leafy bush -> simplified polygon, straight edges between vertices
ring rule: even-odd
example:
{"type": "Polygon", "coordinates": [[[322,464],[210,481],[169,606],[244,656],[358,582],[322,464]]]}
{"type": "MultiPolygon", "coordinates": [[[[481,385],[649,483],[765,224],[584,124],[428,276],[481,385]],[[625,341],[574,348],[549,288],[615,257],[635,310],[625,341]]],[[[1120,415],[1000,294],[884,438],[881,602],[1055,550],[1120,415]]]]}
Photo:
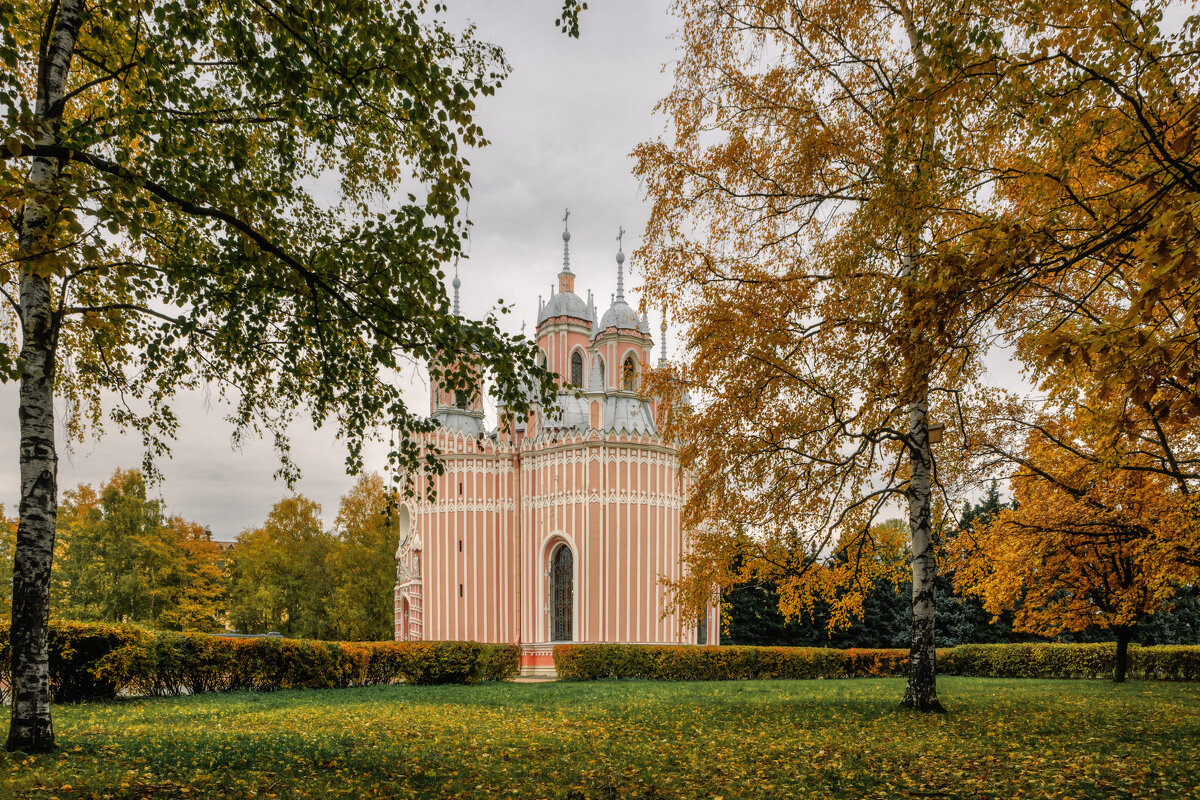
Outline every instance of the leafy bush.
{"type": "MultiPolygon", "coordinates": [[[[1055,643],[966,645],[937,652],[939,671],[948,674],[983,677],[1090,678],[1107,678],[1113,675],[1116,653],[1116,643],[1059,644],[1055,643]]],[[[1135,679],[1200,681],[1200,646],[1168,646],[1130,647],[1127,677],[1135,679]]]]}
{"type": "Polygon", "coordinates": [[[1194,681],[1200,681],[1200,646],[1167,645],[1163,646],[1130,648],[1130,674],[1134,677],[1148,679],[1194,681]]]}
{"type": "Polygon", "coordinates": [[[907,652],[899,650],[839,650],[823,648],[697,646],[669,646],[598,644],[594,645],[562,645],[555,648],[554,657],[558,676],[565,679],[592,680],[602,678],[637,678],[657,680],[716,680],[790,678],[795,679],[901,675],[907,664],[907,652]]]}
{"type": "Polygon", "coordinates": [[[483,681],[506,681],[516,677],[519,672],[521,649],[518,645],[510,644],[485,644],[483,654],[484,663],[483,670],[483,681]]]}
{"type": "MultiPolygon", "coordinates": [[[[654,680],[723,680],[789,678],[794,679],[905,676],[909,657],[906,650],[715,646],[655,646],[620,644],[557,645],[554,656],[558,677],[566,679],[640,678],[654,680]]],[[[1113,643],[1083,644],[1026,644],[966,645],[938,650],[938,668],[941,673],[976,677],[1105,678],[1112,676],[1116,649],[1113,643]]],[[[1130,647],[1129,678],[1171,680],[1200,680],[1200,646],[1130,647]]]]}
{"type": "MultiPolygon", "coordinates": [[[[329,642],[275,638],[224,638],[199,633],[153,632],[136,627],[68,622],[50,623],[51,687],[55,703],[114,697],[123,692],[138,695],[166,695],[237,690],[270,691],[285,688],[332,688],[393,683],[400,680],[415,684],[477,683],[486,680],[508,680],[517,674],[521,649],[514,645],[487,645],[471,642],[329,642]]],[[[7,693],[11,671],[8,624],[0,624],[0,686],[7,693]]]]}
{"type": "MultiPolygon", "coordinates": [[[[50,652],[50,685],[53,701],[63,703],[115,696],[126,683],[130,674],[146,668],[144,653],[153,641],[153,634],[138,627],[70,622],[58,622],[51,625],[48,634],[48,644],[50,652]],[[134,658],[135,654],[144,654],[141,658],[134,658]],[[118,652],[122,652],[121,658],[113,655],[118,652]]],[[[6,701],[11,683],[11,653],[9,637],[9,623],[0,623],[0,682],[4,687],[6,701]]]]}
{"type": "Polygon", "coordinates": [[[480,682],[483,678],[485,663],[483,655],[484,645],[476,642],[407,642],[405,657],[402,662],[401,675],[405,682],[420,685],[451,684],[468,684],[480,682]]]}

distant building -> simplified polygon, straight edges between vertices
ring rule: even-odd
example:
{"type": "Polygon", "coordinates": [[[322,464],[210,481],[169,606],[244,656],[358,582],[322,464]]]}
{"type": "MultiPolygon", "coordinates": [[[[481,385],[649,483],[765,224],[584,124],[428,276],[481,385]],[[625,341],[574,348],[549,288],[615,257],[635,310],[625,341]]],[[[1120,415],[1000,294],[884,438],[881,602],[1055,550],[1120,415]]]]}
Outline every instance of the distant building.
{"type": "MultiPolygon", "coordinates": [[[[401,508],[395,607],[396,640],[470,640],[521,644],[524,674],[551,674],[553,644],[569,642],[717,643],[718,615],[714,604],[703,610],[700,625],[678,613],[662,616],[668,600],[659,577],[679,578],[687,537],[680,524],[684,482],[675,445],[659,437],[656,423],[657,401],[640,397],[637,390],[653,346],[648,320],[628,305],[623,294],[623,252],[617,254],[618,290],[608,310],[598,319],[591,291],[586,302],[574,292],[575,275],[569,265],[569,232],[564,230],[563,268],[548,303],[540,304],[535,330],[543,364],[564,378],[556,415],[535,413],[528,421],[486,431],[481,397],[457,397],[439,385],[432,388],[431,414],[443,427],[428,440],[439,448],[447,471],[437,481],[436,503],[418,501],[401,508]]],[[[453,282],[456,314],[460,281],[453,282]]]]}

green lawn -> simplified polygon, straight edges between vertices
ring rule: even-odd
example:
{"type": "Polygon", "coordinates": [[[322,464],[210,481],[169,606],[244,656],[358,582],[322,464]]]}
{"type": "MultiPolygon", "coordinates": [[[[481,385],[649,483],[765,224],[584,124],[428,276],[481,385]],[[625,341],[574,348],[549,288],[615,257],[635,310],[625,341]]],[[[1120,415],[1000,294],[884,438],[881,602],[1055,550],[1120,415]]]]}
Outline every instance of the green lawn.
{"type": "Polygon", "coordinates": [[[474,797],[567,798],[765,797],[926,798],[1024,797],[1169,798],[1200,797],[1200,685],[1134,682],[1120,687],[1097,681],[989,680],[945,677],[938,684],[949,715],[921,716],[895,710],[903,687],[900,679],[702,683],[617,682],[483,685],[474,687],[387,687],[137,700],[59,707],[55,713],[61,752],[41,757],[0,756],[0,798],[474,797]]]}

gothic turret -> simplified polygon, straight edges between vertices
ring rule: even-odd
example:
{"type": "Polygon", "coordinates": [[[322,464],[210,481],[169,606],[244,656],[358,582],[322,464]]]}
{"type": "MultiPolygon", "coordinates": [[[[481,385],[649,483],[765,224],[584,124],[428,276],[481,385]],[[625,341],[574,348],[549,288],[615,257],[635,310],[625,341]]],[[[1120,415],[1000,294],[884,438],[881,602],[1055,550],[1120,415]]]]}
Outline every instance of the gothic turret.
{"type": "MultiPolygon", "coordinates": [[[[479,435],[484,430],[484,412],[482,395],[479,391],[471,395],[461,391],[455,391],[436,380],[431,380],[431,417],[447,429],[471,435],[479,435]]],[[[459,293],[462,284],[456,270],[456,274],[452,282],[453,292],[453,311],[456,316],[461,316],[459,293]]]]}

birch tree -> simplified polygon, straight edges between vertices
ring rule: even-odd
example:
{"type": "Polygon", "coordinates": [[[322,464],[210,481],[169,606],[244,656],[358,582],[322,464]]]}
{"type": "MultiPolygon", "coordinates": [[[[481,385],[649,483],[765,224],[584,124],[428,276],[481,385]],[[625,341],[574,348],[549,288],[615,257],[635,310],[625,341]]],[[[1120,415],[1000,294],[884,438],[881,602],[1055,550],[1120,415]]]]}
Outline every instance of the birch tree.
{"type": "Polygon", "coordinates": [[[12,619],[13,705],[7,748],[33,752],[53,749],[46,641],[47,593],[54,544],[58,451],[54,399],[71,411],[63,422],[72,438],[112,425],[141,435],[149,458],[163,455],[177,423],[170,401],[178,391],[209,387],[226,400],[239,437],[269,437],[279,451],[283,478],[297,475],[288,453],[287,426],[304,410],[316,424],[333,423],[346,438],[349,468],[360,468],[362,442],[385,425],[397,431],[391,466],[395,475],[438,466],[411,436],[432,427],[409,409],[387,374],[421,360],[454,390],[473,391],[489,375],[502,401],[519,413],[528,406],[521,382],[550,383],[535,367],[532,343],[500,332],[496,319],[461,320],[451,313],[440,267],[458,255],[467,229],[460,209],[469,192],[467,149],[485,141],[473,118],[477,98],[492,94],[508,69],[497,47],[446,29],[425,2],[341,1],[297,5],[273,0],[113,0],[18,0],[0,6],[0,207],[0,295],[5,303],[0,373],[19,384],[21,486],[12,619]]]}
{"type": "MultiPolygon", "coordinates": [[[[1008,134],[980,166],[995,176],[995,219],[980,231],[965,271],[1007,284],[1002,325],[1015,353],[1028,366],[1043,403],[997,405],[984,428],[1022,426],[1014,438],[981,437],[979,454],[1015,466],[1026,437],[1046,416],[1075,420],[1082,426],[1120,434],[1120,448],[1100,434],[1075,443],[1106,443],[1104,448],[1086,454],[1069,447],[1067,453],[1107,470],[1116,452],[1132,456],[1124,468],[1169,476],[1181,494],[1194,493],[1200,476],[1200,442],[1193,431],[1200,412],[1200,331],[1195,312],[1200,292],[1200,157],[1195,146],[1200,129],[1200,17],[1193,15],[1168,28],[1162,17],[1171,3],[1158,0],[1137,4],[1067,0],[981,4],[1004,47],[994,54],[998,91],[988,111],[1008,134]],[[1032,258],[1013,260],[1013,252],[1033,253],[1032,258]]],[[[945,49],[941,54],[962,64],[962,52],[945,49]]]]}
{"type": "Polygon", "coordinates": [[[669,123],[669,137],[637,148],[637,166],[654,204],[640,259],[646,271],[650,302],[662,302],[685,331],[686,361],[657,376],[659,388],[678,397],[684,386],[697,397],[693,411],[676,402],[667,427],[684,442],[683,459],[696,484],[684,517],[700,530],[688,562],[692,577],[674,588],[689,608],[718,586],[762,579],[779,587],[781,608],[792,616],[806,613],[817,599],[840,598],[849,615],[861,612],[862,590],[889,544],[878,540],[873,520],[899,505],[907,511],[911,556],[913,634],[905,707],[941,711],[936,691],[933,528],[937,522],[936,486],[954,481],[953,459],[934,460],[929,422],[949,422],[978,371],[988,298],[954,278],[962,262],[957,243],[979,220],[972,164],[986,143],[986,131],[971,129],[971,111],[988,85],[988,74],[944,67],[925,51],[952,23],[981,35],[972,41],[983,50],[991,46],[966,3],[898,0],[682,0],[675,5],[683,27],[673,92],[659,104],[669,123]],[[831,565],[834,548],[847,557],[831,565]]]}

